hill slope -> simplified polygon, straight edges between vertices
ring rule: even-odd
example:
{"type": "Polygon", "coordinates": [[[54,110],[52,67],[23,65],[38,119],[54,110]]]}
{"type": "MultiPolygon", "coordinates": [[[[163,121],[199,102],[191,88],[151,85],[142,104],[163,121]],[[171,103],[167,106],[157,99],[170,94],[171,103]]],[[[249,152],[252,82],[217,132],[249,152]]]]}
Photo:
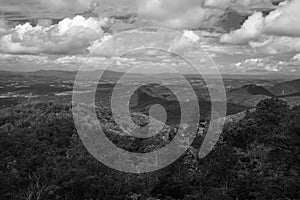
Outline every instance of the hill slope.
{"type": "Polygon", "coordinates": [[[276,96],[263,87],[250,84],[252,85],[246,85],[240,88],[232,89],[234,90],[229,91],[227,95],[227,99],[229,103],[233,103],[241,105],[253,107],[256,106],[259,101],[272,97],[274,97],[276,96]]]}
{"type": "Polygon", "coordinates": [[[278,84],[271,88],[270,87],[270,91],[274,94],[278,96],[283,96],[288,95],[295,94],[300,92],[300,79],[297,80],[289,81],[278,84]]]}

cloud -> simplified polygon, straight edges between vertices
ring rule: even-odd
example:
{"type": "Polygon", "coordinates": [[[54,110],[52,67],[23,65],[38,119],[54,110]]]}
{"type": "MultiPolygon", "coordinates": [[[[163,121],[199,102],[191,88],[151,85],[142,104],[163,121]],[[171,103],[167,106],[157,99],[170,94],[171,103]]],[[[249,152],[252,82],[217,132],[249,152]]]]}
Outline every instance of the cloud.
{"type": "Polygon", "coordinates": [[[264,21],[263,14],[259,12],[257,12],[250,16],[245,22],[240,29],[231,32],[231,33],[223,35],[220,39],[221,44],[222,43],[241,44],[248,44],[249,42],[250,41],[255,40],[259,38],[263,31],[264,25],[264,21]]]}
{"type": "Polygon", "coordinates": [[[295,37],[279,36],[281,37],[275,36],[264,36],[260,41],[254,42],[256,41],[250,42],[250,46],[254,49],[259,53],[267,54],[272,55],[290,53],[296,52],[300,52],[300,39],[299,37],[295,37]]]}
{"type": "Polygon", "coordinates": [[[197,43],[200,41],[200,37],[197,35],[192,31],[185,31],[180,39],[175,40],[170,46],[169,48],[169,52],[177,53],[182,55],[188,48],[192,47],[197,43]]]}
{"type": "Polygon", "coordinates": [[[179,0],[141,0],[139,3],[139,11],[141,15],[149,16],[155,18],[168,17],[177,13],[185,12],[191,8],[196,7],[202,7],[202,6],[204,2],[203,0],[185,0],[187,1],[179,0]]]}
{"type": "Polygon", "coordinates": [[[145,18],[147,22],[153,25],[161,26],[170,28],[181,29],[188,29],[201,28],[214,27],[220,25],[222,21],[227,14],[229,10],[233,10],[240,13],[244,13],[248,14],[254,12],[251,10],[262,10],[275,8],[274,7],[271,0],[140,0],[138,4],[138,12],[140,17],[145,18]]]}
{"type": "Polygon", "coordinates": [[[139,50],[148,48],[152,48],[168,50],[173,53],[179,53],[183,54],[186,50],[192,47],[200,41],[200,37],[192,31],[184,31],[183,33],[166,29],[158,29],[157,31],[139,30],[135,30],[127,31],[122,34],[118,35],[118,33],[114,38],[110,35],[106,35],[102,38],[94,42],[88,49],[92,55],[97,56],[112,57],[116,56],[120,56],[124,54],[130,53],[129,51],[135,50],[139,50]]]}
{"type": "Polygon", "coordinates": [[[287,72],[287,73],[299,71],[299,68],[293,62],[285,61],[283,61],[287,59],[285,58],[280,58],[273,56],[269,56],[267,57],[266,57],[249,58],[239,62],[231,66],[233,71],[240,72],[287,72]]]}
{"type": "Polygon", "coordinates": [[[298,61],[300,61],[300,54],[298,54],[296,55],[291,59],[298,61]]]}
{"type": "Polygon", "coordinates": [[[8,54],[30,54],[34,55],[47,54],[81,55],[90,53],[95,56],[108,57],[119,56],[133,49],[152,48],[168,49],[173,52],[184,53],[186,49],[193,47],[200,39],[200,37],[192,31],[186,31],[182,34],[178,32],[165,29],[156,31],[138,30],[132,30],[114,37],[110,34],[104,34],[102,27],[106,26],[109,21],[108,19],[90,18],[86,19],[81,16],[77,16],[71,19],[67,18],[56,24],[51,25],[51,21],[47,20],[42,20],[38,21],[37,26],[32,26],[29,22],[12,28],[7,34],[0,36],[0,52],[8,54]]]}
{"type": "Polygon", "coordinates": [[[22,63],[26,63],[37,64],[42,65],[47,63],[50,62],[48,58],[45,56],[27,55],[18,55],[4,54],[0,54],[0,60],[2,64],[22,63]]]}
{"type": "Polygon", "coordinates": [[[279,7],[274,11],[269,14],[266,18],[265,31],[266,34],[277,35],[281,36],[281,35],[285,36],[300,37],[300,26],[298,25],[300,21],[300,1],[298,0],[292,0],[294,1],[281,3],[279,7]]]}
{"type": "Polygon", "coordinates": [[[66,68],[66,67],[71,69],[76,70],[80,69],[84,71],[95,70],[100,69],[104,69],[109,63],[107,59],[106,58],[96,57],[82,56],[78,55],[74,56],[74,55],[71,56],[67,55],[69,56],[60,57],[55,60],[54,61],[54,65],[59,66],[66,68]]]}
{"type": "Polygon", "coordinates": [[[207,7],[215,8],[224,9],[230,8],[233,4],[233,1],[231,0],[206,0],[204,4],[207,7]]]}
{"type": "Polygon", "coordinates": [[[8,28],[7,24],[5,20],[0,18],[0,36],[6,34],[8,32],[8,28]]]}
{"type": "Polygon", "coordinates": [[[77,16],[72,19],[67,18],[61,21],[57,24],[49,26],[44,26],[38,25],[34,27],[28,23],[23,25],[19,25],[12,29],[10,33],[1,37],[0,40],[0,51],[5,53],[18,54],[39,54],[43,53],[50,54],[73,54],[86,52],[91,43],[101,37],[103,34],[101,27],[105,20],[101,20],[96,18],[90,18],[86,19],[81,16],[77,16]]]}
{"type": "Polygon", "coordinates": [[[204,5],[207,7],[222,9],[229,9],[234,10],[239,13],[249,13],[253,9],[257,10],[269,8],[270,9],[274,7],[272,3],[272,0],[206,0],[204,5]]]}
{"type": "Polygon", "coordinates": [[[283,54],[287,53],[300,52],[300,29],[297,25],[300,21],[300,16],[299,12],[300,6],[300,1],[296,0],[288,1],[288,0],[280,4],[278,8],[265,17],[263,17],[262,13],[255,13],[247,19],[241,28],[232,32],[228,34],[223,35],[220,39],[220,43],[241,44],[248,44],[259,53],[274,55],[275,54],[283,54]]]}
{"type": "Polygon", "coordinates": [[[214,26],[220,22],[221,17],[225,14],[225,10],[221,11],[217,9],[206,8],[203,6],[205,1],[203,0],[141,0],[138,7],[139,17],[141,18],[145,18],[147,22],[153,25],[161,26],[170,28],[181,29],[187,29],[205,27],[214,26]]]}
{"type": "Polygon", "coordinates": [[[37,21],[37,25],[45,27],[51,26],[53,22],[51,21],[53,20],[47,19],[40,19],[37,21]]]}
{"type": "Polygon", "coordinates": [[[45,8],[52,12],[67,11],[68,13],[71,12],[83,12],[93,8],[97,6],[97,2],[94,0],[40,0],[40,4],[45,8]]]}

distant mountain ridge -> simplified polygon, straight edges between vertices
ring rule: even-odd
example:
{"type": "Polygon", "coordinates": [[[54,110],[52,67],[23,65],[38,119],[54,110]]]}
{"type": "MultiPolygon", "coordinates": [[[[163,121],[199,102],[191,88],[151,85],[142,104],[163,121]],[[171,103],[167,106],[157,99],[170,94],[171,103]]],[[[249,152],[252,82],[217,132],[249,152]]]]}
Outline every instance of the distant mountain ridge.
{"type": "Polygon", "coordinates": [[[228,92],[227,98],[229,102],[254,107],[258,102],[267,98],[271,98],[274,97],[279,98],[283,98],[288,102],[293,101],[293,104],[297,103],[298,99],[294,99],[299,97],[299,103],[297,104],[300,104],[300,79],[297,79],[299,80],[288,81],[277,84],[267,89],[267,88],[260,86],[259,86],[252,84],[245,85],[239,88],[237,88],[233,89],[228,92]],[[292,99],[290,101],[289,98],[291,98],[292,99]]]}
{"type": "Polygon", "coordinates": [[[277,95],[275,95],[271,92],[265,88],[261,86],[259,86],[252,84],[247,84],[249,85],[245,85],[240,88],[234,89],[229,92],[231,92],[248,93],[252,95],[263,95],[271,97],[275,97],[277,95]]]}
{"type": "Polygon", "coordinates": [[[270,88],[270,91],[278,96],[286,96],[294,94],[300,92],[300,79],[298,79],[296,80],[284,82],[274,86],[275,87],[270,88]]]}
{"type": "MultiPolygon", "coordinates": [[[[230,103],[240,104],[250,106],[254,106],[255,102],[267,98],[274,97],[283,98],[296,97],[300,97],[300,78],[295,80],[283,81],[283,82],[267,88],[253,84],[245,85],[239,88],[233,89],[228,92],[228,99],[230,103]]],[[[47,80],[57,79],[74,81],[78,72],[76,71],[50,70],[38,70],[40,71],[28,72],[20,72],[0,71],[0,76],[3,80],[8,79],[8,80],[19,79],[20,77],[27,78],[41,78],[47,80]]],[[[104,78],[114,80],[118,80],[126,73],[106,70],[105,72],[100,70],[101,71],[85,71],[81,72],[81,80],[91,81],[95,81],[99,79],[98,75],[103,73],[104,78]]],[[[132,78],[132,80],[137,80],[150,78],[157,77],[163,79],[173,79],[179,77],[174,74],[163,73],[161,74],[126,74],[127,77],[132,78]]],[[[237,79],[245,79],[248,75],[241,76],[232,74],[233,75],[225,75],[224,79],[228,78],[237,79]]],[[[189,80],[196,78],[200,79],[200,76],[198,75],[189,74],[184,76],[189,80]]],[[[256,75],[249,75],[249,79],[254,79],[256,75]]],[[[261,79],[266,75],[260,75],[256,78],[261,79]]],[[[216,76],[208,75],[209,78],[213,78],[216,76]]]]}
{"type": "MultiPolygon", "coordinates": [[[[205,74],[201,75],[197,74],[184,74],[185,78],[189,79],[193,79],[205,76],[205,78],[210,79],[215,79],[220,77],[220,76],[224,79],[234,79],[257,80],[281,80],[285,81],[287,80],[291,81],[298,78],[299,76],[292,74],[281,74],[274,73],[270,74],[223,74],[219,75],[209,74],[205,74]]],[[[28,76],[51,77],[55,77],[65,79],[74,79],[79,71],[54,70],[41,70],[29,72],[16,72],[10,71],[0,70],[0,76],[28,76]]],[[[136,77],[141,76],[152,77],[156,77],[164,79],[182,77],[182,75],[174,73],[164,73],[152,74],[132,73],[127,73],[128,76],[134,76],[136,77]]],[[[115,71],[105,70],[105,74],[112,77],[117,76],[124,75],[125,72],[121,72],[115,71]]],[[[104,72],[104,70],[96,70],[94,71],[83,71],[83,75],[84,74],[89,77],[94,78],[96,74],[100,72],[104,72]]]]}
{"type": "MultiPolygon", "coordinates": [[[[4,71],[0,71],[0,77],[6,77],[8,78],[14,76],[28,78],[32,77],[37,78],[35,77],[44,78],[53,78],[67,80],[75,80],[78,73],[78,71],[73,71],[53,70],[38,70],[40,71],[26,72],[16,72],[4,71]]],[[[82,71],[80,75],[81,75],[80,79],[83,80],[98,80],[98,75],[102,73],[105,78],[118,79],[124,75],[124,73],[122,72],[117,72],[108,70],[102,71],[103,70],[98,70],[96,71],[82,71]]],[[[142,75],[138,74],[131,74],[131,76],[135,76],[138,77],[142,75]]]]}

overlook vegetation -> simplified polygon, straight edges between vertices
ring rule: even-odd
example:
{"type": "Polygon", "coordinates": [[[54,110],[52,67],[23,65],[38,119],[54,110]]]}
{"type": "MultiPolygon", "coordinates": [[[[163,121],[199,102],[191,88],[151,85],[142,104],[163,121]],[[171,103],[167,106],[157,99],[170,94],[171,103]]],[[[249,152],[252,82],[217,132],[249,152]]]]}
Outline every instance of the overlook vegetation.
{"type": "MultiPolygon", "coordinates": [[[[165,169],[153,173],[136,175],[126,174],[112,170],[100,163],[89,154],[79,138],[74,126],[70,105],[50,101],[30,103],[1,111],[0,124],[0,199],[48,200],[94,200],[117,199],[146,200],[165,199],[172,200],[179,199],[192,200],[196,199],[215,200],[234,200],[257,199],[261,200],[274,199],[300,199],[300,107],[290,107],[284,101],[273,98],[259,102],[255,111],[247,113],[245,117],[238,122],[226,124],[222,136],[214,150],[205,159],[199,159],[198,154],[199,145],[203,139],[203,135],[199,134],[192,147],[177,161],[165,169]]],[[[110,125],[112,130],[116,129],[112,121],[110,112],[103,108],[99,108],[99,119],[110,125]]],[[[127,143],[121,136],[112,142],[125,149],[133,143],[127,143]]],[[[157,136],[156,144],[152,141],[142,144],[138,144],[145,148],[149,145],[163,145],[164,140],[157,136]]],[[[108,137],[112,136],[114,132],[107,132],[108,137]]],[[[143,148],[139,149],[135,148],[135,151],[143,151],[143,148]]]]}

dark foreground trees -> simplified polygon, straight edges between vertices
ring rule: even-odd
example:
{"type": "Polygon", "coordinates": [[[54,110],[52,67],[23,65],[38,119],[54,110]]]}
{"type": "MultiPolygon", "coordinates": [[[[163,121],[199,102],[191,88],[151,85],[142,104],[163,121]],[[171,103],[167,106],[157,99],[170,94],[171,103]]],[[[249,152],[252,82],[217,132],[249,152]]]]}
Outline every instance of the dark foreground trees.
{"type": "MultiPolygon", "coordinates": [[[[0,199],[31,199],[52,200],[131,199],[205,199],[209,200],[228,199],[300,199],[300,107],[291,108],[283,101],[276,99],[269,99],[259,103],[255,112],[248,112],[246,117],[236,124],[227,124],[218,144],[210,154],[204,159],[199,159],[197,149],[192,147],[181,159],[165,169],[151,174],[130,175],[112,170],[101,164],[88,153],[82,144],[75,130],[69,105],[57,104],[52,102],[31,104],[1,111],[0,122],[0,199]]],[[[105,113],[105,118],[110,119],[109,114],[105,113]]]]}

